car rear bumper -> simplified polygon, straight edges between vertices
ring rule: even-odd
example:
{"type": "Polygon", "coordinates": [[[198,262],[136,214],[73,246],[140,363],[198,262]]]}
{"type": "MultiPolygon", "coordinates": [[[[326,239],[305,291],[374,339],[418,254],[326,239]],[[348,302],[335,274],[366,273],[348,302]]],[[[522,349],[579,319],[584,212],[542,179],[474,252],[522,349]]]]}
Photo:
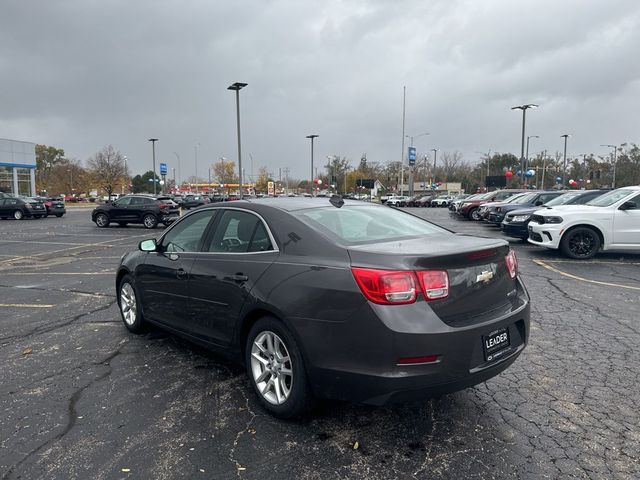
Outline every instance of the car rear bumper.
{"type": "MultiPolygon", "coordinates": [[[[416,307],[415,312],[422,311],[424,318],[405,321],[399,317],[382,319],[375,315],[357,314],[353,320],[343,322],[323,322],[318,325],[308,323],[299,333],[306,350],[309,379],[315,394],[320,397],[377,405],[426,398],[463,389],[480,383],[500,373],[515,361],[528,342],[530,309],[528,295],[520,283],[520,307],[502,316],[464,327],[450,327],[440,320],[429,307],[429,313],[416,307]],[[510,345],[496,358],[488,360],[483,349],[483,337],[505,327],[509,333],[510,345]],[[399,365],[399,359],[426,356],[437,355],[437,362],[411,365],[399,365]]],[[[379,313],[375,305],[372,310],[379,313]]]]}

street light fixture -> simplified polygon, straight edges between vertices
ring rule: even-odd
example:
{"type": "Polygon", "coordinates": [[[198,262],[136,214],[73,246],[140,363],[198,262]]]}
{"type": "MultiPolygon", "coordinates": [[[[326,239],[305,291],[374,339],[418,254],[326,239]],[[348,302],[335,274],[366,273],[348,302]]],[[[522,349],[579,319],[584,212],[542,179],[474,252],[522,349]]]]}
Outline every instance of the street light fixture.
{"type": "Polygon", "coordinates": [[[159,140],[156,138],[151,138],[147,140],[152,143],[152,147],[153,169],[153,194],[156,195],[156,169],[155,148],[155,142],[159,140]]]}
{"type": "Polygon", "coordinates": [[[237,129],[238,155],[239,186],[239,195],[241,200],[243,197],[243,175],[241,159],[241,141],[240,118],[239,95],[240,90],[248,85],[248,83],[236,82],[228,87],[228,90],[236,91],[237,129]]]}
{"type": "Polygon", "coordinates": [[[521,148],[521,182],[523,186],[525,177],[524,174],[525,158],[525,136],[526,114],[526,110],[530,108],[536,108],[540,105],[534,104],[525,104],[523,105],[511,107],[512,110],[518,109],[522,110],[522,125],[521,148]]]}
{"type": "Polygon", "coordinates": [[[305,137],[311,140],[311,182],[312,194],[313,192],[313,181],[315,177],[314,176],[314,139],[320,136],[316,134],[310,134],[305,137]]]}
{"type": "Polygon", "coordinates": [[[616,145],[606,144],[601,144],[600,146],[606,147],[613,148],[614,156],[613,167],[612,188],[615,189],[616,177],[617,154],[617,147],[616,145]]]}
{"type": "Polygon", "coordinates": [[[564,146],[563,163],[563,167],[562,184],[563,188],[565,187],[566,183],[565,184],[566,178],[566,172],[567,160],[566,156],[567,148],[567,139],[572,135],[570,134],[564,134],[559,137],[564,138],[564,146]]]}

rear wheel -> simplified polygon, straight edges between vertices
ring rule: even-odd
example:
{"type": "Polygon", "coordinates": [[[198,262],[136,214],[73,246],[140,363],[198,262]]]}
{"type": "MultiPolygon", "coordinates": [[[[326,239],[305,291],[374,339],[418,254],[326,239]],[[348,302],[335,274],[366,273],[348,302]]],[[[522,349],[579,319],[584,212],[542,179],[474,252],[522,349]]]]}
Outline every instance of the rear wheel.
{"type": "Polygon", "coordinates": [[[95,221],[96,225],[100,228],[105,228],[109,226],[110,220],[109,222],[109,217],[104,213],[98,213],[96,216],[95,221]]]}
{"type": "Polygon", "coordinates": [[[118,302],[122,318],[126,328],[133,333],[140,333],[144,331],[146,326],[140,308],[133,278],[128,274],[123,277],[118,288],[118,302]]]}
{"type": "Polygon", "coordinates": [[[13,214],[14,219],[18,220],[22,220],[24,217],[24,215],[22,211],[20,210],[15,210],[13,214]]]}
{"type": "Polygon", "coordinates": [[[143,218],[143,223],[145,227],[145,228],[150,229],[156,228],[156,227],[158,223],[157,218],[152,214],[146,214],[143,218]]]}
{"type": "Polygon", "coordinates": [[[251,329],[247,338],[245,352],[247,372],[255,392],[262,406],[275,416],[282,418],[292,418],[298,416],[310,408],[313,398],[308,383],[303,360],[299,347],[290,332],[280,321],[272,317],[264,317],[256,322],[251,329]]]}
{"type": "Polygon", "coordinates": [[[587,227],[578,227],[566,232],[562,239],[560,246],[563,253],[568,256],[575,259],[588,259],[594,256],[600,248],[601,244],[600,238],[596,231],[587,227]]]}
{"type": "Polygon", "coordinates": [[[43,217],[41,216],[43,215],[34,215],[34,218],[38,219],[43,217]]]}
{"type": "Polygon", "coordinates": [[[55,216],[59,218],[63,216],[65,214],[60,213],[55,215],[55,216]]]}

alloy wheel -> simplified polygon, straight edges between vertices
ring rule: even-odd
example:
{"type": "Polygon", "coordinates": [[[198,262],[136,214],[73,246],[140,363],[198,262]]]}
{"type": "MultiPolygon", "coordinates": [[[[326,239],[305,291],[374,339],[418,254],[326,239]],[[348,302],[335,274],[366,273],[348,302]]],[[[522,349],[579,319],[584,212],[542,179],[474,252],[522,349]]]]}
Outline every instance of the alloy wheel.
{"type": "Polygon", "coordinates": [[[590,256],[594,248],[595,244],[595,239],[594,234],[587,231],[581,231],[577,232],[570,237],[568,242],[569,250],[575,255],[579,257],[590,256]]]}
{"type": "Polygon", "coordinates": [[[123,318],[125,322],[128,326],[132,326],[135,322],[137,318],[137,306],[135,292],[131,284],[127,282],[124,282],[121,288],[120,295],[120,306],[123,318]]]}
{"type": "Polygon", "coordinates": [[[24,215],[22,211],[18,210],[16,210],[15,212],[14,210],[14,215],[13,215],[16,220],[20,220],[23,219],[24,215]]]}
{"type": "Polygon", "coordinates": [[[96,223],[98,227],[104,227],[108,226],[109,221],[108,217],[105,214],[101,213],[97,215],[96,219],[96,223]]]}
{"type": "Polygon", "coordinates": [[[153,228],[157,225],[157,221],[155,217],[153,215],[147,214],[143,219],[144,226],[149,229],[153,228]]]}
{"type": "Polygon", "coordinates": [[[293,367],[290,355],[284,342],[278,335],[271,331],[263,331],[256,336],[251,349],[251,369],[254,381],[262,397],[268,402],[274,405],[279,405],[283,403],[289,398],[293,384],[293,367]]]}

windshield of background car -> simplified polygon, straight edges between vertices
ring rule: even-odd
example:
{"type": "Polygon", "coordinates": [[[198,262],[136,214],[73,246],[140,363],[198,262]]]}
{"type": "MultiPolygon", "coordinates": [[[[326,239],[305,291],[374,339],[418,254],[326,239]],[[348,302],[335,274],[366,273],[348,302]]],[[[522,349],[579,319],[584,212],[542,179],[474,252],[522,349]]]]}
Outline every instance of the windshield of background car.
{"type": "Polygon", "coordinates": [[[320,208],[304,210],[293,213],[301,220],[319,232],[329,234],[343,244],[357,244],[379,242],[415,237],[419,237],[450,232],[427,221],[399,210],[364,206],[345,206],[341,208],[320,208]]]}
{"type": "Polygon", "coordinates": [[[581,192],[570,192],[561,195],[551,200],[544,205],[547,206],[556,206],[563,205],[568,203],[577,197],[584,194],[581,192]]]}
{"type": "Polygon", "coordinates": [[[631,194],[639,192],[637,190],[625,189],[617,189],[619,190],[614,190],[586,203],[585,205],[592,206],[602,207],[606,207],[611,205],[621,200],[631,194]]]}

